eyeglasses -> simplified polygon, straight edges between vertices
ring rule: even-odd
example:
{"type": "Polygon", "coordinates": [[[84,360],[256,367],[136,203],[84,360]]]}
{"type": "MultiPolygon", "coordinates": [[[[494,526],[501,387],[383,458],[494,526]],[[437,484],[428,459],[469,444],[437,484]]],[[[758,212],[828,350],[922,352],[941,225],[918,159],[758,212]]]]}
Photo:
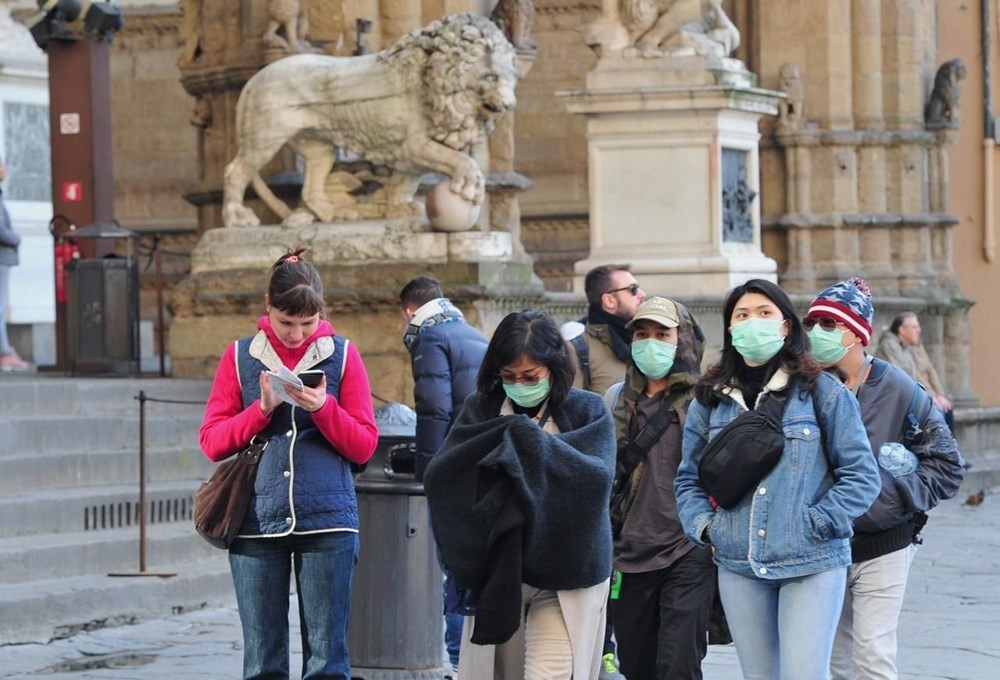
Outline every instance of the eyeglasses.
{"type": "Polygon", "coordinates": [[[803,325],[808,332],[818,324],[823,330],[831,331],[836,329],[842,322],[830,317],[810,317],[803,320],[803,325]]]}
{"type": "Polygon", "coordinates": [[[632,296],[636,296],[638,292],[640,287],[637,283],[630,284],[632,285],[606,291],[604,294],[610,294],[625,291],[629,291],[632,296]]]}

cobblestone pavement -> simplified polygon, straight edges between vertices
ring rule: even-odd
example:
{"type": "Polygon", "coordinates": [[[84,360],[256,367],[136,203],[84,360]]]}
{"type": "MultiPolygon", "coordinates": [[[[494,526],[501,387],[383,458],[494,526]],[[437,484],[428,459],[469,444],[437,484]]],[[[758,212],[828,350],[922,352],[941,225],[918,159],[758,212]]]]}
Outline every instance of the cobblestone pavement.
{"type": "MultiPolygon", "coordinates": [[[[935,510],[924,533],[925,541],[914,562],[900,629],[899,677],[911,680],[994,680],[1000,676],[1000,535],[1000,493],[989,494],[980,506],[963,505],[963,497],[946,503],[935,510]]],[[[139,680],[170,679],[229,680],[240,677],[242,644],[238,618],[234,608],[195,611],[135,625],[96,630],[46,644],[0,646],[0,677],[10,680],[41,677],[53,680],[139,680]]],[[[733,648],[712,647],[704,665],[706,680],[738,680],[741,676],[733,648]]],[[[297,624],[293,617],[293,669],[299,668],[301,658],[297,624]]]]}

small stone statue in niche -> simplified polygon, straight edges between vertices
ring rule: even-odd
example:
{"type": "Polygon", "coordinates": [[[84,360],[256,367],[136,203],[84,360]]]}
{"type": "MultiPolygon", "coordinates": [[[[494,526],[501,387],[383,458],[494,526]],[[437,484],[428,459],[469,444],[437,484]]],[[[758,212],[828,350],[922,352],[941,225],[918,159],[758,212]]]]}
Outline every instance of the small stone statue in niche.
{"type": "Polygon", "coordinates": [[[368,37],[373,28],[373,21],[363,18],[356,19],[356,46],[352,56],[359,56],[373,53],[368,37]]]}
{"type": "Polygon", "coordinates": [[[265,47],[283,50],[289,53],[316,53],[320,52],[305,39],[308,33],[308,19],[300,0],[268,0],[267,9],[269,19],[267,27],[262,38],[265,47]]]}
{"type": "Polygon", "coordinates": [[[490,17],[497,25],[515,48],[521,50],[536,50],[536,44],[532,34],[532,26],[535,13],[535,9],[532,0],[498,0],[490,17]]]}
{"type": "Polygon", "coordinates": [[[960,100],[960,90],[957,82],[967,77],[966,67],[961,59],[952,59],[941,65],[936,74],[932,91],[925,107],[925,125],[928,130],[934,130],[951,128],[956,129],[960,127],[958,108],[960,100]]]}
{"type": "Polygon", "coordinates": [[[778,89],[785,93],[786,97],[779,106],[779,120],[777,129],[779,133],[793,132],[802,129],[804,122],[804,87],[798,66],[790,62],[784,62],[780,67],[778,77],[778,89]]]}

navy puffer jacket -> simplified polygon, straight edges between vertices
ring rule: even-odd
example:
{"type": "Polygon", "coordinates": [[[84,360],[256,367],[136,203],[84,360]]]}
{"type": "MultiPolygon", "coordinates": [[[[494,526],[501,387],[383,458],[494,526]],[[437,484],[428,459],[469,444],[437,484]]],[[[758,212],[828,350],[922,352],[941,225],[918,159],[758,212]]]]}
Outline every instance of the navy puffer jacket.
{"type": "Polygon", "coordinates": [[[442,445],[450,428],[457,418],[466,398],[476,390],[476,380],[489,341],[480,331],[462,320],[422,328],[410,347],[413,374],[415,407],[417,415],[415,472],[417,481],[422,482],[424,470],[430,459],[442,445]]]}

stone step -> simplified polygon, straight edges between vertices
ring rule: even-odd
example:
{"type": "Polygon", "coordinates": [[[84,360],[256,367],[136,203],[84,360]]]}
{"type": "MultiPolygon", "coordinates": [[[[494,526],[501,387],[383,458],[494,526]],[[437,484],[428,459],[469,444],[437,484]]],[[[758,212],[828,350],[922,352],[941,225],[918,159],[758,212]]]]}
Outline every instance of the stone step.
{"type": "MultiPolygon", "coordinates": [[[[63,579],[125,571],[139,570],[140,552],[139,527],[133,526],[106,530],[84,531],[0,538],[0,562],[3,566],[3,581],[7,584],[44,580],[63,579]]],[[[146,535],[146,566],[160,568],[213,559],[224,552],[212,547],[196,533],[189,518],[178,521],[148,524],[146,535]]]]}
{"type": "MultiPolygon", "coordinates": [[[[3,473],[0,477],[0,494],[13,493],[36,488],[54,489],[113,484],[132,484],[137,490],[139,479],[139,455],[136,448],[118,450],[92,452],[82,451],[39,453],[28,453],[3,457],[3,473]]],[[[196,446],[181,448],[146,448],[146,482],[159,482],[176,480],[207,479],[216,466],[196,446]]]]}
{"type": "MultiPolygon", "coordinates": [[[[70,415],[55,413],[49,415],[0,418],[0,458],[31,453],[72,452],[125,449],[138,450],[140,430],[138,414],[70,415]]],[[[202,420],[202,414],[187,413],[151,416],[146,417],[146,446],[198,447],[198,433],[202,420]]]]}
{"type": "MultiPolygon", "coordinates": [[[[69,578],[0,584],[0,645],[22,643],[41,643],[101,627],[127,624],[197,609],[234,606],[235,599],[226,553],[215,549],[211,557],[200,561],[171,564],[155,562],[145,573],[150,574],[158,571],[177,574],[170,577],[145,576],[113,577],[105,574],[77,575],[69,578]]],[[[123,565],[125,573],[137,574],[136,562],[123,565]]]]}
{"type": "Polygon", "coordinates": [[[988,491],[1000,488],[1000,451],[991,453],[979,455],[969,462],[970,466],[966,471],[962,486],[956,497],[962,500],[980,491],[988,491]]]}
{"type": "Polygon", "coordinates": [[[190,412],[202,414],[211,386],[210,380],[190,380],[167,378],[72,378],[39,374],[17,374],[4,377],[0,382],[0,416],[40,416],[49,414],[72,415],[100,415],[110,413],[139,413],[139,391],[145,392],[147,398],[146,407],[148,415],[190,412]],[[158,403],[151,399],[161,399],[196,403],[158,403]]]}
{"type": "MultiPolygon", "coordinates": [[[[129,485],[92,486],[0,495],[0,538],[48,533],[92,532],[115,528],[138,527],[140,522],[139,488],[138,483],[129,485]]],[[[169,522],[183,522],[190,528],[193,495],[201,480],[199,479],[147,483],[147,526],[169,522]]]]}

